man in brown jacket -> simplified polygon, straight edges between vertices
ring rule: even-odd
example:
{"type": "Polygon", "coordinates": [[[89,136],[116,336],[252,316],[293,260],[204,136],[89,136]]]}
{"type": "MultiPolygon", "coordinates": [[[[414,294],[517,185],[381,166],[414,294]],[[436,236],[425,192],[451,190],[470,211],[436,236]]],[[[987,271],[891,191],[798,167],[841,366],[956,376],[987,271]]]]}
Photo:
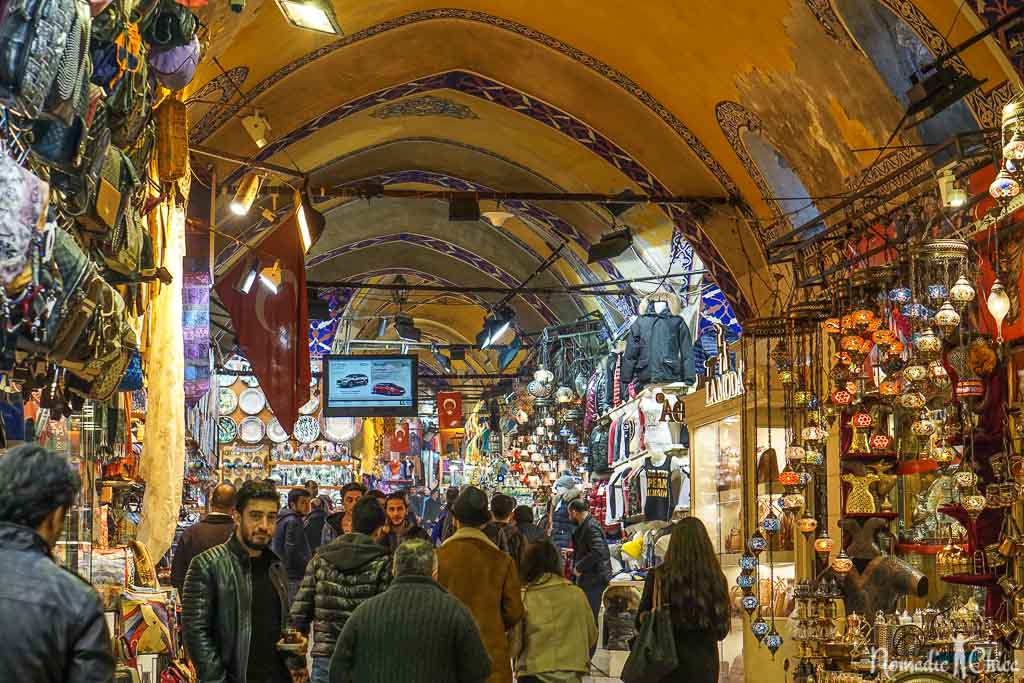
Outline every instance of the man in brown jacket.
{"type": "Polygon", "coordinates": [[[437,582],[469,608],[479,627],[493,666],[488,683],[512,683],[512,671],[506,633],[522,619],[524,614],[520,585],[515,564],[508,554],[500,550],[480,529],[491,520],[486,494],[477,487],[467,487],[458,497],[452,507],[457,530],[437,551],[438,565],[437,582]]]}

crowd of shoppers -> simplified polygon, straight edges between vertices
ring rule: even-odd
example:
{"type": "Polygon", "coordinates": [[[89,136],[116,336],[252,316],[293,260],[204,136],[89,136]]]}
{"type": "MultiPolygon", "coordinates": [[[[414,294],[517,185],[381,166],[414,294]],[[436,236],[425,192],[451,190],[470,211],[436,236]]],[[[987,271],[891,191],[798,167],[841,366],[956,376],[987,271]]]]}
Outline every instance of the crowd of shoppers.
{"type": "MultiPolygon", "coordinates": [[[[611,574],[609,551],[602,530],[579,496],[562,496],[558,502],[571,524],[572,579],[565,577],[566,555],[534,520],[532,510],[499,493],[490,499],[477,487],[449,491],[433,543],[401,494],[377,495],[358,484],[346,486],[340,511],[333,513],[313,482],[289,493],[287,508],[280,510],[277,488],[269,481],[248,481],[238,490],[221,483],[210,494],[211,513],[181,536],[172,566],[175,585],[182,588],[184,642],[200,683],[306,683],[391,683],[513,683],[513,671],[519,683],[580,683],[588,672],[597,637],[596,616],[611,574]]],[[[0,457],[0,635],[9,646],[0,660],[0,680],[52,683],[112,682],[115,662],[98,594],[87,583],[58,566],[50,555],[82,482],[66,460],[38,446],[21,446],[0,457]]],[[[717,681],[717,644],[730,630],[727,585],[705,527],[695,517],[675,523],[664,563],[647,574],[637,624],[651,614],[656,584],[669,608],[680,668],[661,680],[717,681]]]]}

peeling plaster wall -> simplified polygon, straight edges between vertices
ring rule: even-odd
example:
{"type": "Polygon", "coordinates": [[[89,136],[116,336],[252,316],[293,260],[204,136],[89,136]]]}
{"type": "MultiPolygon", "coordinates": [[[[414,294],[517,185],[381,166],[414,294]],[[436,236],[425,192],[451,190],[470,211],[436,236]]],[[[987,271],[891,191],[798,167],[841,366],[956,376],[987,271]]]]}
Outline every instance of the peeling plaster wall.
{"type": "Polygon", "coordinates": [[[826,34],[802,0],[791,0],[792,10],[786,27],[793,70],[768,72],[755,67],[733,79],[742,104],[760,117],[764,125],[762,133],[785,154],[811,194],[830,194],[842,189],[842,179],[857,173],[874,158],[868,154],[854,154],[850,148],[883,144],[902,116],[901,106],[892,95],[878,96],[889,90],[868,59],[855,49],[839,45],[826,34]]]}

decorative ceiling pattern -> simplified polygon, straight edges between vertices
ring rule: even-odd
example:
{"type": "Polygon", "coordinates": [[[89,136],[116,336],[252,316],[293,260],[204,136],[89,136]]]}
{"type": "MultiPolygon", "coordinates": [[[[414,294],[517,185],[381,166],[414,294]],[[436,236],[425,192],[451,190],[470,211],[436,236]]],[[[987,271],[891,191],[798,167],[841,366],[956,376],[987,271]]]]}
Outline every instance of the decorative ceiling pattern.
{"type": "Polygon", "coordinates": [[[374,118],[383,119],[408,117],[413,116],[420,117],[439,116],[460,119],[473,119],[480,118],[469,107],[435,95],[424,95],[417,97],[410,98],[380,107],[371,114],[374,118]]]}

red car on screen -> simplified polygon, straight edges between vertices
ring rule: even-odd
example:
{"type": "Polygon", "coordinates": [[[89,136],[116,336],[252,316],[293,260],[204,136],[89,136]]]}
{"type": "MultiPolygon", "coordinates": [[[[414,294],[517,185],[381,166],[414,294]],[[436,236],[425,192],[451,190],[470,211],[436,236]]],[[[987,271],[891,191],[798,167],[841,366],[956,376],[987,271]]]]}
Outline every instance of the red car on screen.
{"type": "Polygon", "coordinates": [[[406,392],[405,388],[396,384],[388,382],[380,383],[373,386],[372,393],[375,394],[389,396],[403,396],[406,392]]]}

